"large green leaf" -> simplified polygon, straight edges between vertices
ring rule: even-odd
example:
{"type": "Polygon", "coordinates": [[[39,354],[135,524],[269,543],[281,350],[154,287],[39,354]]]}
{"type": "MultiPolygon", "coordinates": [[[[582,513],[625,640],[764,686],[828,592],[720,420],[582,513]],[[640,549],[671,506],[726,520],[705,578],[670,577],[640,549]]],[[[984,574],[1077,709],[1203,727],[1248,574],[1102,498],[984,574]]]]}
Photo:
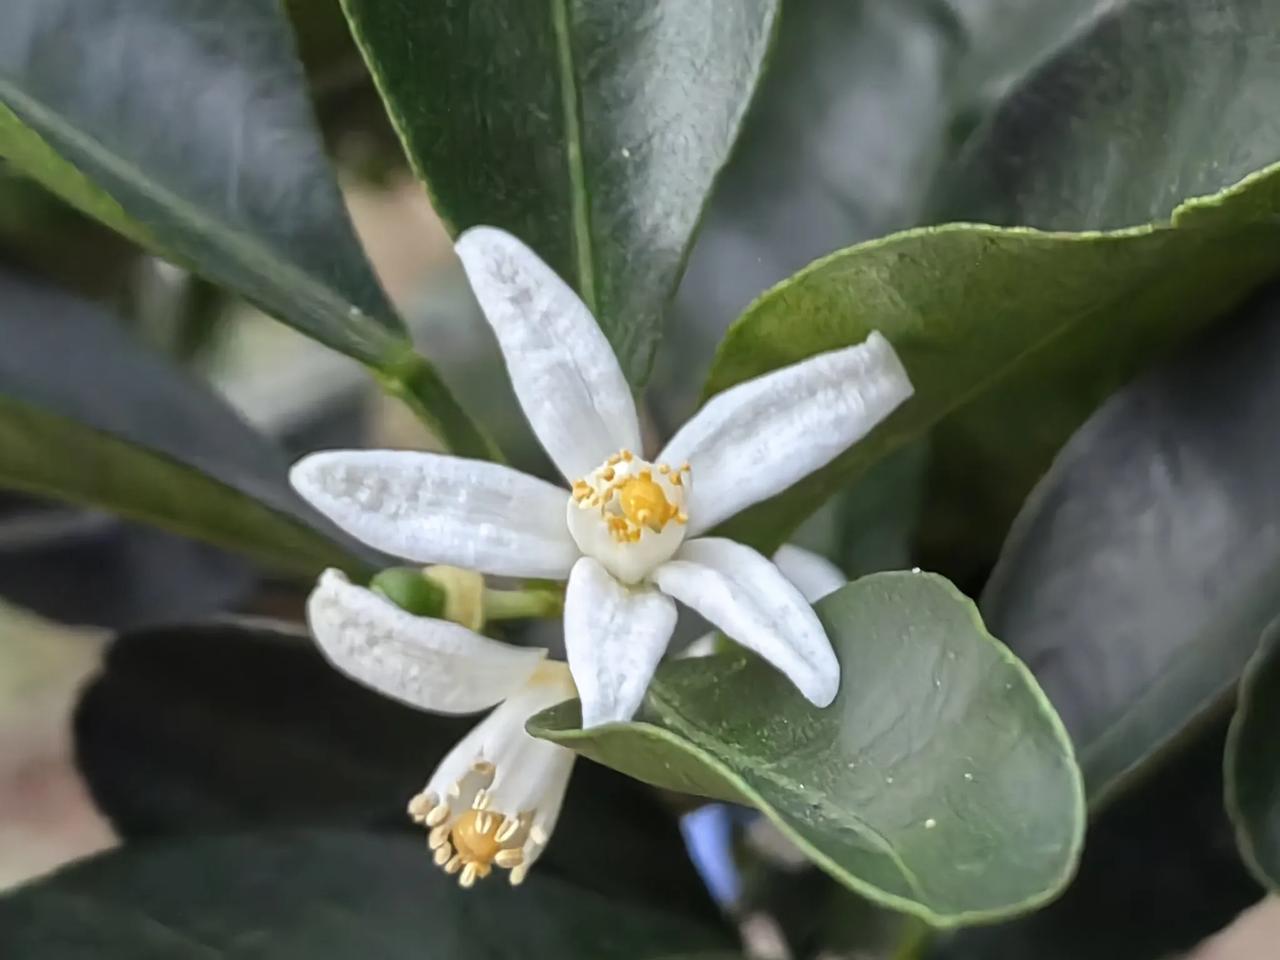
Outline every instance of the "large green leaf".
{"type": "Polygon", "coordinates": [[[708,394],[825,350],[859,342],[878,329],[895,345],[915,385],[917,393],[867,438],[824,469],[728,523],[730,534],[771,549],[813,508],[892,449],[924,433],[943,418],[1009,378],[1045,368],[1070,369],[1089,361],[1097,378],[1118,386],[1159,348],[1225,312],[1280,267],[1280,166],[1245,180],[1224,193],[1183,203],[1169,222],[1109,233],[1064,234],[961,224],[908,231],[842,251],[817,262],[757,300],[726,335],[709,378],[708,394]]]}
{"type": "MultiPolygon", "coordinates": [[[[1280,96],[1279,23],[1272,0],[1119,0],[1066,32],[1050,60],[1016,84],[939,179],[939,219],[968,220],[1052,230],[1114,229],[1166,218],[1188,197],[1212,194],[1280,159],[1280,120],[1272,106],[1280,96]]],[[[1091,0],[1060,4],[1069,17],[1089,8],[1091,0]]]]}
{"type": "Polygon", "coordinates": [[[395,387],[410,389],[446,441],[460,452],[483,455],[489,448],[423,360],[415,356],[357,241],[314,122],[286,18],[277,3],[254,0],[107,0],[90,4],[66,0],[13,0],[5,5],[0,42],[0,155],[76,206],[135,239],[233,289],[305,333],[384,372],[395,387]]]}
{"type": "Polygon", "coordinates": [[[1280,449],[1275,442],[1274,412],[1280,401],[1280,292],[1272,289],[1230,326],[1191,347],[1186,355],[1140,378],[1105,404],[1069,442],[1018,517],[981,603],[987,621],[1032,668],[1072,732],[1093,800],[1100,801],[1192,723],[1224,707],[1265,626],[1280,612],[1280,449]]]}
{"type": "MultiPolygon", "coordinates": [[[[1072,37],[1045,66],[1019,83],[966,147],[955,170],[940,179],[948,200],[936,218],[1075,231],[1118,228],[1168,218],[1186,198],[1215,193],[1280,159],[1280,119],[1273,105],[1280,100],[1280,21],[1273,0],[1123,0],[1072,37]]],[[[1127,377],[1164,347],[1179,340],[1198,318],[1172,298],[1159,326],[1128,324],[1116,327],[1121,338],[1085,349],[1067,343],[1025,364],[1005,382],[947,421],[936,437],[929,525],[941,526],[926,545],[926,558],[946,563],[948,570],[982,569],[990,561],[1022,500],[1074,429],[1127,377]]],[[[1167,277],[1152,277],[1151,284],[1176,288],[1167,277]]]]}
{"type": "MultiPolygon", "coordinates": [[[[404,813],[406,800],[419,791],[435,766],[476,721],[414,711],[357,685],[330,668],[300,629],[255,620],[157,628],[121,636],[113,642],[100,675],[85,689],[74,716],[76,762],[97,805],[126,839],[149,839],[285,826],[389,826],[421,834],[404,813]]],[[[674,817],[645,786],[595,764],[579,763],[573,774],[559,824],[536,871],[578,882],[604,894],[711,921],[719,916],[687,857],[674,817]]]]}
{"type": "Polygon", "coordinates": [[[1242,865],[1222,803],[1222,752],[1227,717],[1208,723],[1183,752],[1092,819],[1078,875],[1061,898],[1038,912],[1005,924],[961,931],[927,955],[932,960],[1162,960],[1199,954],[1187,951],[1232,922],[1242,911],[1259,900],[1261,890],[1242,865]]]}
{"type": "Polygon", "coordinates": [[[523,960],[532,956],[570,960],[645,960],[730,946],[716,930],[533,872],[520,889],[489,881],[468,892],[429,863],[424,844],[414,837],[340,832],[291,831],[184,840],[123,849],[66,869],[0,900],[6,960],[192,960],[268,958],[275,960],[343,960],[363,956],[400,960],[523,960]]]}
{"type": "Polygon", "coordinates": [[[0,273],[0,446],[0,485],[95,506],[247,553],[272,567],[310,576],[327,566],[359,567],[343,538],[293,494],[286,481],[287,466],[278,448],[247,425],[210,390],[139,347],[111,319],[94,306],[0,273]]]}
{"type": "Polygon", "coordinates": [[[1238,707],[1232,721],[1225,754],[1225,793],[1228,810],[1233,820],[1240,849],[1255,875],[1273,890],[1280,890],[1280,621],[1274,621],[1264,633],[1262,641],[1246,668],[1240,683],[1238,707]]]}
{"type": "Polygon", "coordinates": [[[577,289],[596,314],[633,383],[644,381],[656,346],[663,306],[675,285],[703,205],[736,135],[768,50],[778,0],[691,0],[657,5],[647,0],[451,0],[428,4],[385,3],[380,0],[342,0],[414,167],[429,185],[437,210],[454,232],[478,224],[498,225],[520,236],[577,289]]]}
{"type": "Polygon", "coordinates": [[[1083,791],[1065,731],[1026,669],[984,630],[973,606],[942,578],[926,574],[888,573],[866,577],[827,597],[816,606],[841,660],[842,687],[835,704],[823,711],[810,706],[778,672],[745,653],[669,662],[660,667],[637,721],[581,731],[576,702],[557,707],[531,720],[531,731],[659,786],[752,804],[765,813],[800,848],[837,879],[873,899],[943,926],[990,920],[1030,909],[1060,892],[1074,870],[1083,828],[1083,791]]]}

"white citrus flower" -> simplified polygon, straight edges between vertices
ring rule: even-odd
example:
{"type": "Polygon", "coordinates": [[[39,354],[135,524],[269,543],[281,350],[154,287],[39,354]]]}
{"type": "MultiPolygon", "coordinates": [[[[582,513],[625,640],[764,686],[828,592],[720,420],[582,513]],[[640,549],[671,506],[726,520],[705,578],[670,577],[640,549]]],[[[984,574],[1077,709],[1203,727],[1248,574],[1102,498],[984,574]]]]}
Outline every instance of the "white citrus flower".
{"type": "Polygon", "coordinates": [[[546,650],[511,646],[452,622],[410,614],[379,594],[349,583],[344,575],[332,569],[324,574],[307,602],[308,624],[323,653],[336,668],[364,685],[411,706],[439,713],[466,714],[496,706],[442,761],[421,792],[409,802],[409,814],[429,829],[429,845],[436,863],[468,887],[489,874],[495,865],[509,870],[511,884],[519,884],[546,845],[559,814],[575,757],[572,751],[528,735],[524,724],[531,715],[577,695],[566,664],[545,659],[546,650]]]}
{"type": "Polygon", "coordinates": [[[673,631],[678,599],[783,672],[818,707],[831,703],[839,686],[839,666],[822,626],[800,593],[767,558],[735,541],[699,536],[721,521],[785,489],[842,453],[913,393],[909,379],[889,342],[874,332],[863,344],[824,353],[721,392],[709,401],[651,461],[643,458],[634,398],[606,339],[579,297],[529,249],[504,231],[480,226],[465,233],[456,246],[477,298],[499,341],[517,397],[538,438],[568,482],[568,490],[501,465],[427,453],[396,451],[332,451],[311,455],[295,465],[290,479],[303,496],[345,530],[373,547],[421,563],[449,564],[495,575],[566,580],[565,627],[569,663],[580,695],[584,728],[632,716],[673,631]]]}

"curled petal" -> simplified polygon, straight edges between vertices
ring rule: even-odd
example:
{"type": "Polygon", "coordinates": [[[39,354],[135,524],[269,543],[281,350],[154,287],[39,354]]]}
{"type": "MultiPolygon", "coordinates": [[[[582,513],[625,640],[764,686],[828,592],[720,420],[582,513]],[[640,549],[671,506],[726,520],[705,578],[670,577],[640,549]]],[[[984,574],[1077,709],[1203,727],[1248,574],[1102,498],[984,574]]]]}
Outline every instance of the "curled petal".
{"type": "Polygon", "coordinates": [[[671,637],[677,619],[673,601],[647,585],[627,586],[614,579],[598,561],[585,556],[576,563],[570,575],[565,602],[565,635],[569,663],[581,699],[583,728],[630,719],[640,704],[655,669],[671,637]]]}
{"type": "Polygon", "coordinates": [[[576,692],[565,664],[546,660],[522,686],[477,725],[443,758],[421,794],[410,804],[410,813],[431,830],[429,842],[439,864],[449,870],[452,862],[465,886],[488,875],[495,866],[510,870],[510,881],[518,884],[546,846],[558,818],[576,755],[566,748],[529,736],[524,727],[530,716],[573,697],[576,692]]]}
{"type": "Polygon", "coordinates": [[[801,593],[769,560],[750,548],[726,539],[702,538],[686,542],[673,560],[658,568],[652,576],[658,588],[698,612],[736,642],[752,650],[783,672],[809,701],[820,707],[830,704],[839,689],[839,665],[821,623],[801,593]]]}
{"type": "Polygon", "coordinates": [[[415,451],[338,451],[315,453],[300,460],[291,470],[290,481],[303,497],[345,531],[378,550],[422,563],[446,564],[495,575],[564,579],[579,553],[567,529],[564,509],[569,496],[565,490],[502,465],[415,451]]]}
{"type": "Polygon", "coordinates": [[[914,392],[911,383],[891,344],[874,331],[862,345],[830,351],[746,382],[716,395],[674,436],[658,459],[669,464],[690,463],[692,472],[688,536],[695,536],[751,505],[776,494],[830,462],[861,438],[914,392]]]}
{"type": "Polygon", "coordinates": [[[544,649],[516,647],[483,636],[452,622],[411,615],[375,592],[353,585],[336,569],[324,572],[307,603],[307,617],[311,632],[326,658],[340,671],[360,683],[409,706],[442,713],[472,713],[489,707],[520,689],[538,668],[546,653],[544,649]]]}
{"type": "Polygon", "coordinates": [[[640,432],[632,394],[611,347],[586,305],[558,275],[516,237],[494,227],[476,227],[465,232],[455,245],[476,296],[497,337],[518,400],[538,438],[555,464],[570,481],[583,477],[618,450],[640,451],[640,432]]]}

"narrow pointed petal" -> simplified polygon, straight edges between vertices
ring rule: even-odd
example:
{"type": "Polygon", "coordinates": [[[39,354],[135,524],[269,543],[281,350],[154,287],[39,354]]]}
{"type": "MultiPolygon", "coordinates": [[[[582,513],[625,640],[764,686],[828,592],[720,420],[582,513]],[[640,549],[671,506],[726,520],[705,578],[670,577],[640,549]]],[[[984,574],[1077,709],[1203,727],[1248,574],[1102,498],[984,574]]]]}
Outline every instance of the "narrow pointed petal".
{"type": "Polygon", "coordinates": [[[685,543],[675,558],[657,569],[651,578],[662,591],[695,610],[739,644],[752,650],[783,672],[809,701],[820,707],[830,704],[839,688],[839,665],[823,628],[804,596],[770,561],[752,549],[732,541],[715,538],[702,538],[685,543]]]}
{"type": "Polygon", "coordinates": [[[565,629],[568,660],[582,704],[583,729],[609,722],[629,720],[639,707],[653,673],[671,637],[676,621],[676,608],[670,599],[648,586],[627,587],[617,581],[596,560],[584,557],[575,564],[569,580],[565,604],[565,629]]]}
{"type": "Polygon", "coordinates": [[[751,505],[776,494],[830,462],[867,433],[913,393],[912,385],[891,344],[875,331],[860,345],[827,352],[746,382],[714,396],[671,440],[657,460],[674,465],[689,463],[692,470],[688,536],[695,536],[751,505]]]}
{"type": "Polygon", "coordinates": [[[421,563],[447,564],[494,575],[564,579],[580,553],[569,534],[564,514],[569,494],[561,488],[500,465],[422,452],[384,451],[330,451],[313,454],[296,463],[290,473],[291,483],[306,500],[345,531],[378,550],[421,563]]]}
{"type": "Polygon", "coordinates": [[[787,579],[798,588],[806,600],[812,604],[848,583],[848,578],[835,564],[815,552],[790,544],[784,544],[773,555],[773,562],[787,579]]]}
{"type": "Polygon", "coordinates": [[[326,658],[340,671],[364,685],[412,707],[443,713],[471,713],[491,706],[520,689],[537,670],[546,653],[544,649],[517,647],[487,638],[452,622],[411,615],[375,592],[351,584],[341,572],[330,569],[323,574],[307,603],[307,617],[311,632],[326,658]]]}
{"type": "Polygon", "coordinates": [[[621,448],[641,452],[640,431],[632,394],[611,347],[587,307],[560,277],[516,237],[494,227],[476,227],[465,232],[455,245],[476,296],[497,337],[517,397],[536,435],[556,465],[570,482],[584,476],[621,448]]]}

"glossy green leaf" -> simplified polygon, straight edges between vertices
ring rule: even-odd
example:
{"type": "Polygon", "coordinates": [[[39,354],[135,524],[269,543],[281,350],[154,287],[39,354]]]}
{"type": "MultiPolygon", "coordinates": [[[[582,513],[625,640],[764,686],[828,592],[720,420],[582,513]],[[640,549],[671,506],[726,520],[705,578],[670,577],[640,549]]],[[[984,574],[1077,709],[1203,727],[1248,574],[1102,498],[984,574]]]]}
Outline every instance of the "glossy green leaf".
{"type": "Polygon", "coordinates": [[[834,593],[816,605],[841,660],[842,688],[835,704],[823,711],[810,706],[777,671],[745,653],[667,662],[659,669],[637,721],[581,731],[576,703],[556,707],[531,720],[530,730],[641,779],[672,789],[755,805],[810,857],[839,881],[881,903],[944,926],[991,920],[1033,908],[1059,893],[1074,869],[1083,830],[1083,791],[1065,731],[1026,669],[985,631],[972,604],[941,578],[927,574],[887,573],[866,577],[834,593]]]}
{"type": "MultiPolygon", "coordinates": [[[[1115,3],[1073,35],[1044,66],[1013,87],[997,111],[964,148],[955,169],[941,176],[938,190],[948,198],[934,218],[1073,231],[1120,228],[1169,217],[1186,198],[1212,194],[1280,160],[1280,119],[1273,105],[1280,100],[1280,22],[1273,0],[1125,0],[1115,3]]],[[[947,562],[947,570],[986,569],[1024,498],[1066,439],[1109,394],[1199,321],[1199,310],[1186,311],[1167,275],[1145,281],[1171,294],[1160,324],[1125,323],[1110,342],[1086,347],[1067,342],[1027,362],[1006,381],[945,422],[936,437],[928,525],[947,524],[927,542],[927,559],[947,562]],[[968,524],[947,523],[963,515],[968,524]]]]}
{"type": "Polygon", "coordinates": [[[1161,347],[1226,312],[1280,267],[1280,166],[1251,177],[1222,194],[1183,203],[1170,222],[1101,234],[1062,234],[962,224],[908,231],[842,251],[817,262],[757,300],[729,331],[718,353],[708,384],[708,394],[825,350],[860,342],[877,329],[895,345],[914,383],[916,394],[865,439],[824,469],[727,523],[728,534],[771,550],[813,508],[891,450],[923,434],[942,419],[1008,379],[1050,366],[1059,370],[1093,362],[1096,375],[1118,386],[1161,347]]]}
{"type": "Polygon", "coordinates": [[[386,3],[381,0],[342,0],[413,166],[428,183],[436,209],[454,232],[480,223],[504,227],[528,243],[577,289],[596,315],[633,383],[645,380],[658,339],[663,307],[675,284],[702,208],[735,138],[769,47],[778,0],[683,0],[679,3],[608,0],[456,0],[427,4],[386,3]]]}
{"type": "Polygon", "coordinates": [[[4,930],[6,960],[210,960],[214,958],[269,957],[273,960],[344,960],[364,956],[401,960],[437,957],[452,960],[525,960],[531,956],[572,960],[646,960],[729,947],[715,929],[533,873],[521,888],[490,881],[467,891],[431,864],[419,837],[341,832],[291,831],[184,840],[121,849],[75,865],[0,900],[0,929],[4,930]]]}
{"type": "Polygon", "coordinates": [[[1254,874],[1272,890],[1280,890],[1280,621],[1273,621],[1264,633],[1261,643],[1246,667],[1240,682],[1238,705],[1232,721],[1225,754],[1225,792],[1227,807],[1234,823],[1239,848],[1254,874]]]}
{"type": "Polygon", "coordinates": [[[1262,891],[1241,863],[1222,802],[1222,754],[1227,717],[1222,715],[1195,732],[1186,749],[1092,819],[1079,872],[1062,897],[1039,912],[1000,925],[964,930],[941,942],[928,960],[1168,960],[1175,957],[1199,957],[1196,946],[1228,925],[1261,897],[1262,891]]]}
{"type": "Polygon", "coordinates": [[[1142,772],[1150,760],[1233,695],[1238,677],[1267,625],[1280,611],[1280,485],[1280,451],[1275,442],[1274,411],[1280,402],[1280,291],[1272,288],[1231,324],[1189,347],[1185,354],[1140,378],[1107,402],[1069,442],[1019,515],[981,602],[985,618],[1035,673],[1072,733],[1095,804],[1142,772]]]}
{"type": "Polygon", "coordinates": [[[0,486],[90,505],[248,553],[271,567],[310,576],[327,566],[359,568],[360,562],[333,528],[301,502],[287,486],[287,465],[279,448],[247,426],[215,393],[139,347],[100,308],[0,273],[0,443],[0,486]]]}
{"type": "Polygon", "coordinates": [[[66,0],[14,0],[6,5],[0,43],[0,154],[65,199],[114,228],[249,298],[297,329],[384,372],[393,384],[411,395],[448,444],[459,452],[485,456],[489,448],[422,358],[416,357],[354,234],[317,130],[286,18],[278,4],[246,0],[121,0],[89,4],[66,0]]]}
{"type": "MultiPolygon", "coordinates": [[[[114,639],[101,672],[85,689],[75,710],[75,762],[97,806],[127,840],[149,840],[272,827],[376,827],[404,829],[422,841],[422,831],[405,816],[405,802],[420,790],[438,762],[477,721],[472,717],[446,717],[409,709],[348,680],[326,663],[300,628],[260,621],[162,627],[130,633],[114,639]]],[[[574,881],[601,894],[716,923],[720,917],[687,857],[674,817],[645,786],[595,764],[580,763],[575,769],[554,838],[537,864],[537,873],[574,881]]]]}
{"type": "Polygon", "coordinates": [[[1062,33],[1055,52],[1042,66],[1017,82],[939,180],[940,219],[969,220],[1050,230],[1114,229],[1167,218],[1188,198],[1215,193],[1280,159],[1280,119],[1272,107],[1280,93],[1276,56],[1280,25],[1272,0],[1121,0],[1103,5],[1090,0],[1074,0],[1058,5],[1067,19],[1083,20],[1062,33]]]}

